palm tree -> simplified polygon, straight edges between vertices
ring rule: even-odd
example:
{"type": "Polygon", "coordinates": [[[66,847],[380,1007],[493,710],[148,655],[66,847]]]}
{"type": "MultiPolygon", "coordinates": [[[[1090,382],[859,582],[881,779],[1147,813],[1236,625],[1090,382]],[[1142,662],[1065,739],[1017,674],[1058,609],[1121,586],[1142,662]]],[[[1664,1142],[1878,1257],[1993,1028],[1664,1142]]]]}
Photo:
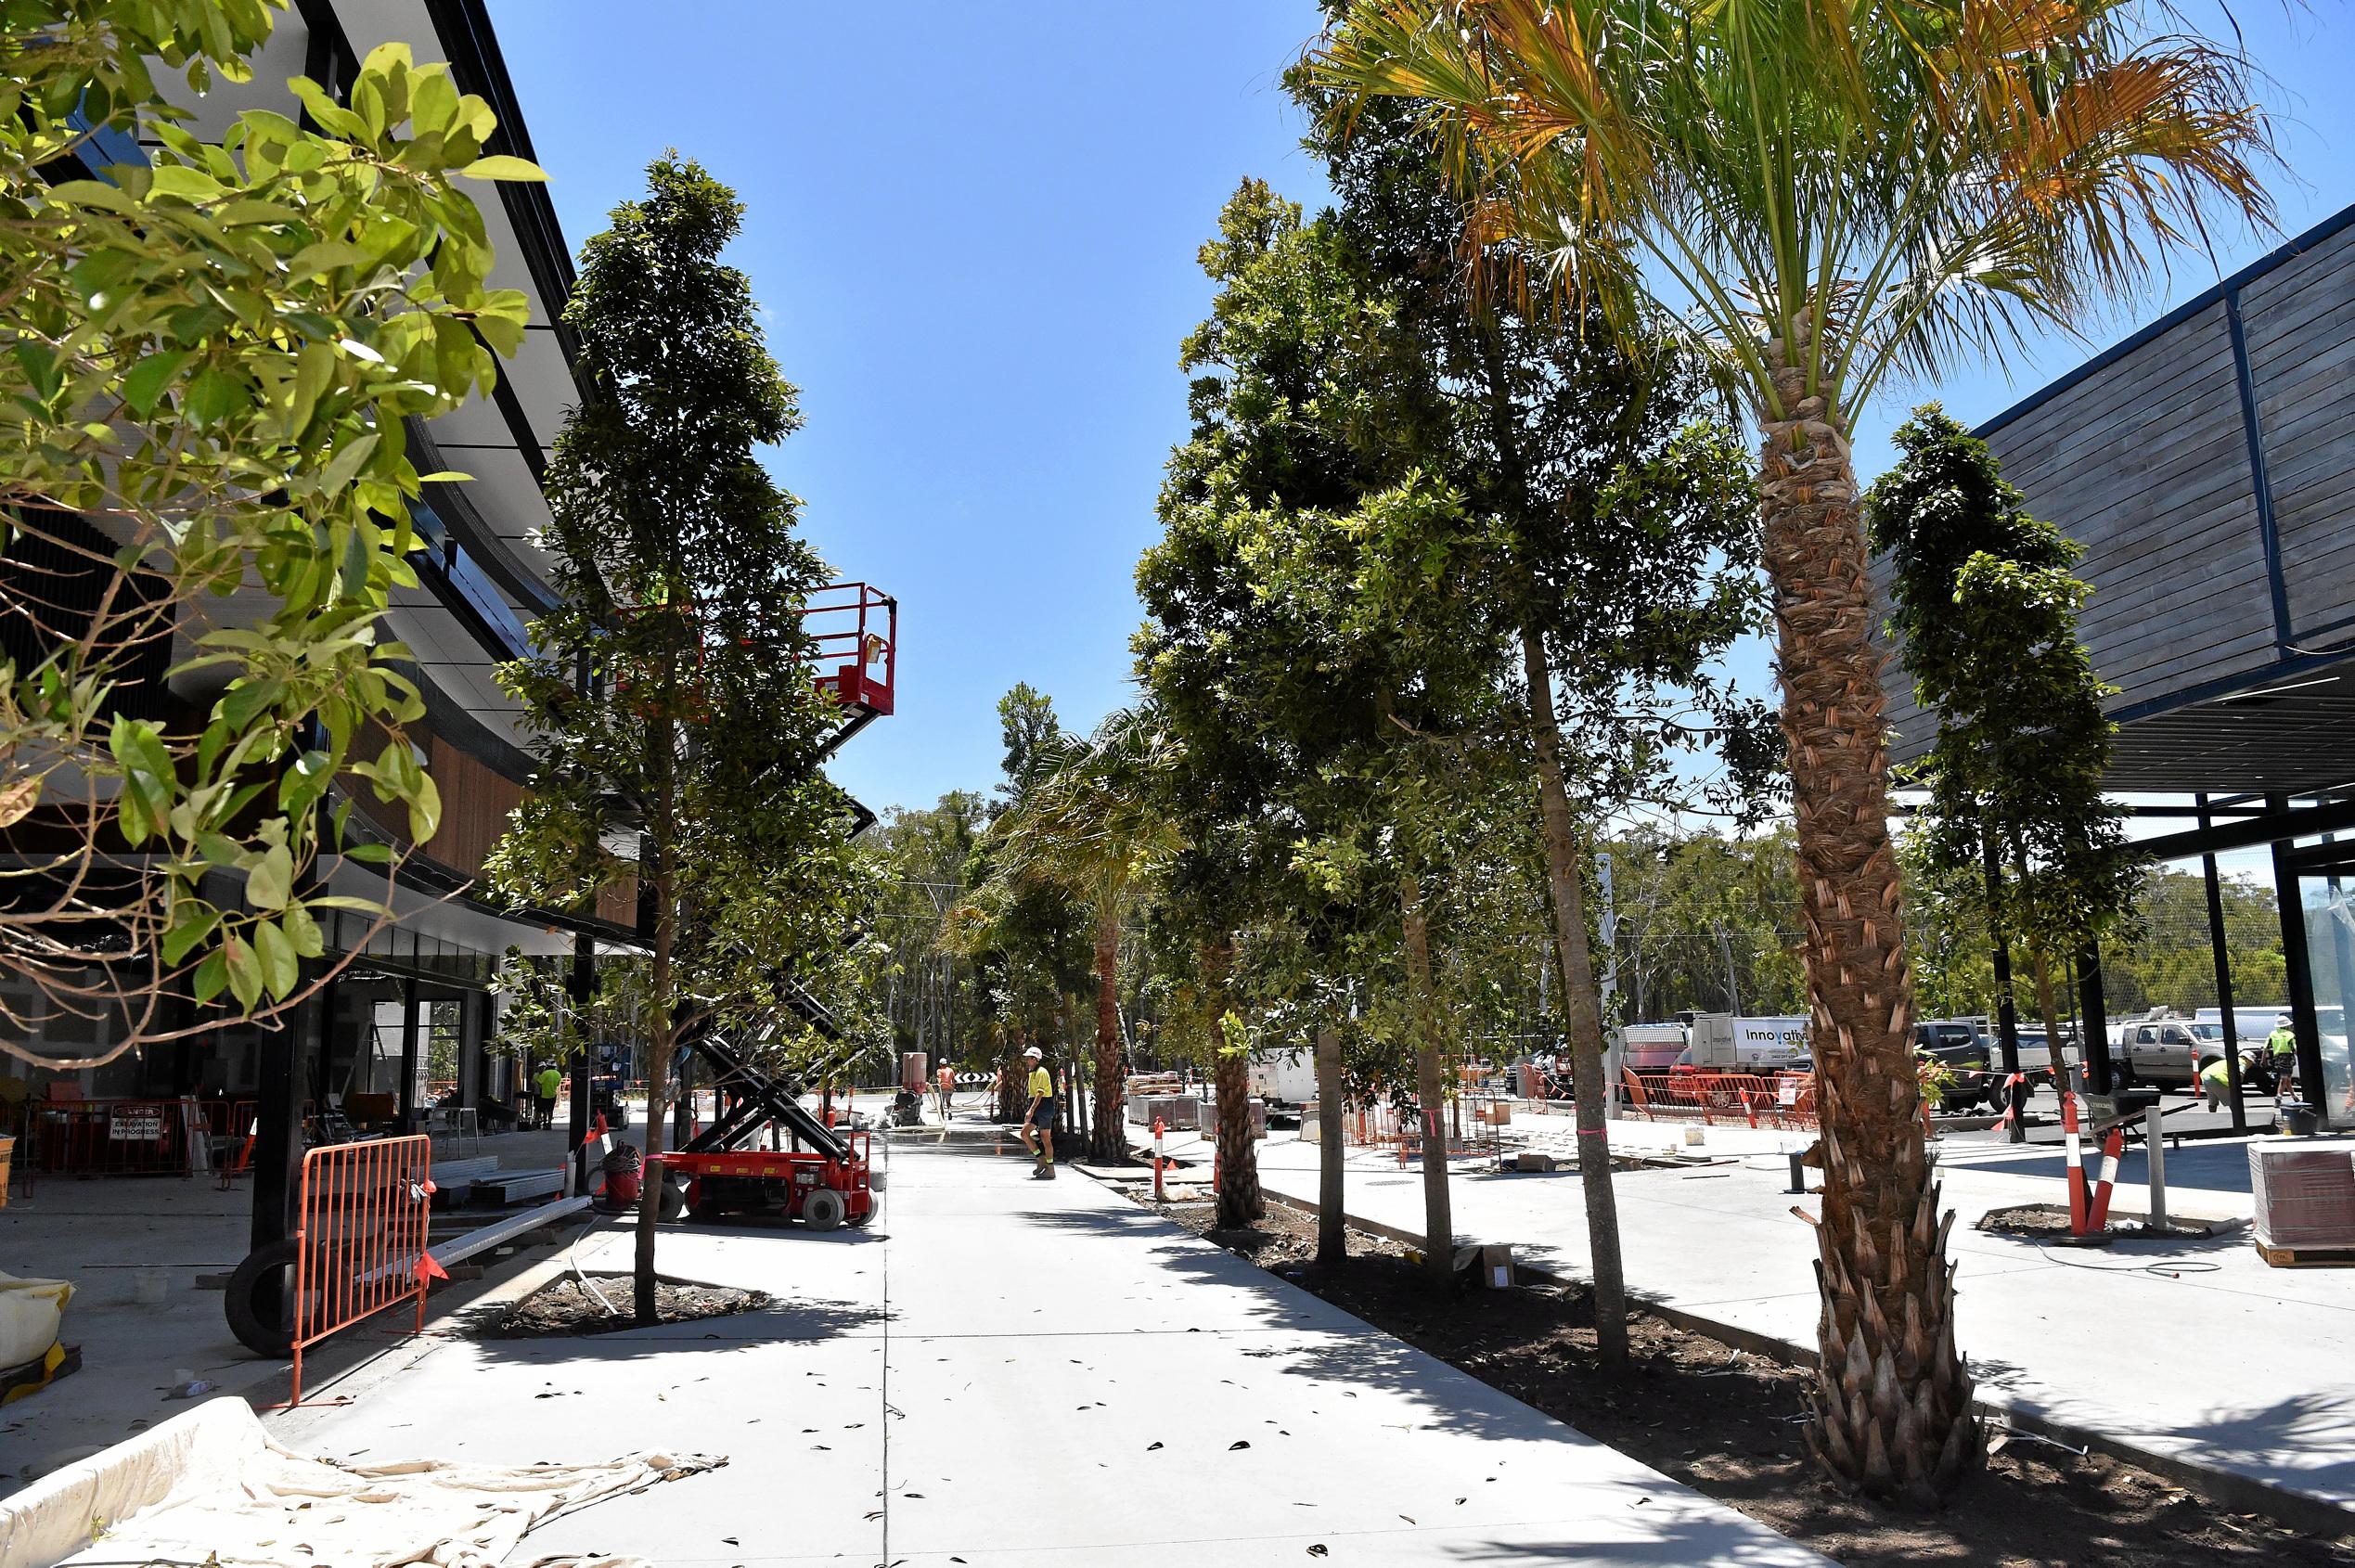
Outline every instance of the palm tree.
{"type": "Polygon", "coordinates": [[[1810,1444],[1834,1474],[1879,1493],[1934,1502],[1976,1460],[1982,1447],[1951,1327],[1952,1282],[1917,1113],[1898,875],[1887,829],[1884,701],[1850,445],[1856,418],[1885,379],[2003,346],[2029,327],[2071,325],[2218,208],[2262,225],[2271,213],[2257,173],[2271,148],[2244,55],[2152,26],[2132,0],[1358,0],[1309,63],[1347,105],[1371,96],[1417,98],[1473,203],[1474,231],[1543,233],[1557,249],[1556,278],[1631,325],[1664,308],[1717,360],[1759,425],[1763,547],[1774,594],[1827,1180],[1819,1235],[1821,1354],[1810,1444]]]}
{"type": "Polygon", "coordinates": [[[1123,709],[1113,713],[1086,739],[1062,735],[1042,749],[1040,773],[1023,803],[1001,824],[1006,867],[1016,875],[1039,876],[1060,884],[1087,906],[1093,919],[1097,1002],[1095,1115],[1090,1133],[1090,1157],[1111,1163],[1126,1157],[1123,1056],[1116,993],[1122,921],[1155,868],[1182,847],[1176,827],[1154,803],[1150,781],[1167,764],[1171,740],[1148,712],[1123,709]]]}

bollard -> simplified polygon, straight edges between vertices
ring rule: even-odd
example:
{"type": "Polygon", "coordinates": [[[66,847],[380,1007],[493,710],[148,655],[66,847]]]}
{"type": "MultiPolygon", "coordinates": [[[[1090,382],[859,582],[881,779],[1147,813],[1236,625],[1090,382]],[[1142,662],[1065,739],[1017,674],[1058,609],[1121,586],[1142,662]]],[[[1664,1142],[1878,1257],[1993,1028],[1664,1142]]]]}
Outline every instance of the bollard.
{"type": "Polygon", "coordinates": [[[1790,1185],[1785,1190],[1791,1194],[1805,1194],[1806,1189],[1804,1160],[1805,1150],[1789,1151],[1790,1185]]]}
{"type": "Polygon", "coordinates": [[[1156,1202],[1166,1202],[1164,1188],[1164,1143],[1165,1125],[1164,1118],[1156,1115],[1152,1126],[1153,1147],[1152,1163],[1153,1168],[1154,1198],[1156,1202]]]}
{"type": "Polygon", "coordinates": [[[2149,1225],[2154,1231],[2164,1233],[2168,1229],[2164,1165],[2164,1137],[2159,1108],[2154,1104],[2145,1113],[2145,1132],[2149,1190],[2149,1225]]]}

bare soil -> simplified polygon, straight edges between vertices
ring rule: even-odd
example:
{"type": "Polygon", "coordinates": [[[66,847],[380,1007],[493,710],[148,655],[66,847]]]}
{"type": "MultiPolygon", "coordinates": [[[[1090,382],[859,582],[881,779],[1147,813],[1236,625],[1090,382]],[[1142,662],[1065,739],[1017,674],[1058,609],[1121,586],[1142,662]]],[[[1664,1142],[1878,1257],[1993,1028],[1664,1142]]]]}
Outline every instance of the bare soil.
{"type": "MultiPolygon", "coordinates": [[[[635,1328],[636,1292],[633,1276],[597,1273],[588,1277],[596,1289],[596,1295],[584,1289],[581,1279],[571,1275],[548,1284],[516,1304],[483,1330],[483,1338],[511,1338],[601,1333],[635,1328]]],[[[657,1316],[661,1323],[688,1322],[744,1313],[766,1306],[771,1299],[766,1292],[659,1280],[656,1287],[657,1316]]]]}
{"type": "MultiPolygon", "coordinates": [[[[2355,1563],[2355,1538],[2304,1534],[2260,1515],[2231,1513],[2147,1471],[2099,1455],[2082,1456],[2022,1433],[1995,1433],[1986,1472],[1967,1484],[1944,1513],[1926,1516],[1842,1492],[1808,1458],[1801,1438],[1808,1373],[1636,1312],[1629,1322],[1630,1356],[1625,1368],[1606,1371],[1596,1358],[1592,1302],[1586,1287],[1525,1286],[1505,1292],[1436,1289],[1399,1242],[1351,1229],[1347,1265],[1330,1271],[1314,1266],[1315,1217],[1271,1203],[1260,1225],[1235,1233],[1212,1229],[1212,1206],[1165,1208],[1167,1216],[1354,1315],[1837,1562],[1876,1568],[1931,1563],[1992,1568],[2343,1568],[2355,1563]]],[[[1130,1195],[1151,1208],[1150,1193],[1130,1195]]]]}
{"type": "MultiPolygon", "coordinates": [[[[2065,1238],[2071,1234],[2071,1219],[2066,1206],[2046,1203],[2030,1203],[1990,1211],[1976,1223],[1975,1228],[1988,1232],[2037,1239],[2065,1238]]],[[[2164,1230],[2152,1227],[2145,1214],[2114,1213],[2107,1216],[2107,1240],[2167,1240],[2180,1239],[2201,1239],[2245,1227],[2234,1222],[2170,1221],[2164,1230]]]]}

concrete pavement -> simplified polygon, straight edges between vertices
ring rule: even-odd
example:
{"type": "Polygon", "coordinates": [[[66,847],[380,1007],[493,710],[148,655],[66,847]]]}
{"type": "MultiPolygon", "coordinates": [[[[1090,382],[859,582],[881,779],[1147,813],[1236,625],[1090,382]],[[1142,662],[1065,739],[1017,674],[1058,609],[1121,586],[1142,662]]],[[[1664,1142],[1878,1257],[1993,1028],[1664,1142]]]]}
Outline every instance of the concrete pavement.
{"type": "MultiPolygon", "coordinates": [[[[882,1212],[869,1229],[817,1237],[797,1230],[682,1227],[663,1234],[666,1273],[775,1292],[776,1308],[730,1319],[580,1339],[483,1342],[438,1337],[396,1358],[347,1406],[274,1416],[274,1432],[324,1457],[435,1454],[480,1461],[582,1460],[654,1446],[727,1454],[727,1469],[587,1510],[526,1539],[519,1561],[566,1549],[637,1553],[676,1566],[842,1561],[921,1568],[1083,1562],[1121,1568],[1189,1558],[1222,1563],[1427,1562],[1802,1565],[1823,1560],[1179,1229],[1076,1173],[1039,1184],[982,1128],[903,1135],[889,1148],[882,1212]]],[[[579,1248],[590,1268],[626,1267],[627,1235],[607,1230],[579,1248]]]]}
{"type": "MultiPolygon", "coordinates": [[[[1968,1228],[1988,1210],[2027,1202],[2065,1202],[2063,1152],[2054,1147],[1947,1139],[1940,1144],[1945,1202],[1960,1213],[1951,1245],[1959,1272],[1958,1335],[1988,1403],[2109,1439],[2165,1468],[2171,1464],[2355,1510],[2355,1272],[2268,1268],[2242,1234],[2214,1240],[2123,1244],[2100,1252],[2053,1248],[1968,1228]]],[[[1818,1327],[1812,1233],[1790,1209],[1821,1201],[1789,1195],[1784,1149],[1811,1141],[1801,1136],[1712,1126],[1701,1150],[1685,1149],[1680,1126],[1614,1123],[1614,1149],[1671,1147],[1728,1157],[1720,1166],[1622,1172],[1615,1180],[1627,1281],[1640,1296],[1734,1330],[1811,1350],[1818,1327]]],[[[1577,1175],[1461,1174],[1451,1188],[1459,1240],[1512,1243],[1522,1258],[1564,1277],[1587,1278],[1589,1258],[1577,1175]]],[[[2166,1157],[2173,1215],[2244,1220],[2251,1214],[2245,1139],[2181,1145],[2166,1157]]],[[[1419,1235],[1422,1211],[1420,1172],[1376,1154],[1351,1155],[1347,1203],[1351,1216],[1419,1235]]],[[[1280,1132],[1261,1147],[1261,1178],[1269,1189],[1311,1204],[1317,1197],[1317,1147],[1280,1132]]],[[[2125,1162],[2114,1207],[2140,1211],[2144,1178],[2139,1151],[2125,1162]]]]}

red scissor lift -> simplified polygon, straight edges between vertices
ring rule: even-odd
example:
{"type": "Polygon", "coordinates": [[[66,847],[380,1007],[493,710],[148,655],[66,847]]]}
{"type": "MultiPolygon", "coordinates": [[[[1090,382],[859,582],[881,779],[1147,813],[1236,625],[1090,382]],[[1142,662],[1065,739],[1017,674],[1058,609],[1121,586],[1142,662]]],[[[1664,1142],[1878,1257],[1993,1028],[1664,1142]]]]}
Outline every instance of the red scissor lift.
{"type": "Polygon", "coordinates": [[[688,1047],[711,1063],[724,1108],[715,1121],[678,1150],[651,1158],[649,1179],[666,1179],[683,1189],[684,1208],[696,1220],[714,1220],[732,1213],[766,1214],[801,1221],[815,1231],[866,1224],[874,1212],[869,1133],[831,1129],[798,1102],[798,1088],[752,1066],[741,1052],[708,1035],[688,1047]],[[768,1130],[789,1141],[790,1148],[760,1148],[763,1131],[768,1130]]]}
{"type": "MultiPolygon", "coordinates": [[[[681,1049],[681,1068],[691,1051],[711,1064],[724,1108],[714,1122],[677,1150],[651,1158],[646,1179],[662,1179],[681,1189],[685,1211],[706,1221],[737,1212],[781,1215],[820,1231],[866,1224],[874,1212],[868,1133],[831,1129],[798,1102],[799,1088],[752,1065],[749,1053],[707,1035],[681,1049]]],[[[895,600],[864,581],[831,585],[812,594],[803,611],[817,650],[817,686],[836,698],[848,718],[827,745],[829,754],[872,721],[894,712],[897,608],[895,600]]],[[[789,981],[785,991],[800,1015],[825,1038],[839,1041],[839,1031],[824,1007],[789,981]]]]}

